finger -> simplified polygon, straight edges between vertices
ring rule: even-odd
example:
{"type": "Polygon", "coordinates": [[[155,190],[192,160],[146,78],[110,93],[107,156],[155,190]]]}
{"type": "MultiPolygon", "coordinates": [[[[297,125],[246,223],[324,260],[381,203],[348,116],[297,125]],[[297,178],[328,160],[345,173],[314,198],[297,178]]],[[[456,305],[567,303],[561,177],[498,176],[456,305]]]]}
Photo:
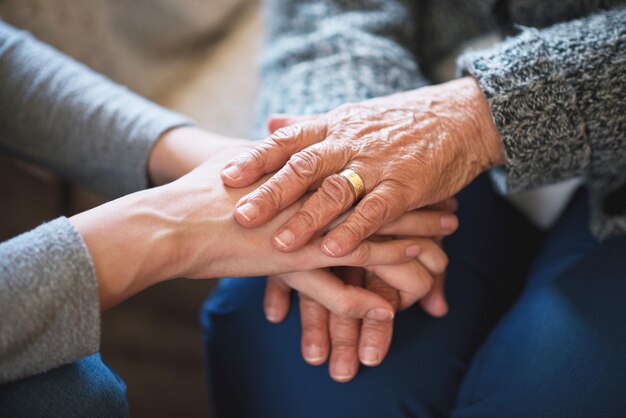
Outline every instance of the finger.
{"type": "Polygon", "coordinates": [[[367,270],[373,273],[393,288],[397,289],[400,297],[400,309],[405,309],[411,306],[430,292],[432,288],[434,280],[432,274],[416,259],[406,263],[394,265],[367,267],[367,270]]]}
{"type": "MultiPolygon", "coordinates": [[[[387,354],[391,343],[393,330],[393,320],[382,321],[366,318],[362,320],[361,330],[361,334],[359,342],[359,358],[362,364],[372,367],[380,364],[387,354]]],[[[368,274],[366,277],[366,288],[369,290],[382,296],[395,306],[399,307],[399,296],[397,291],[389,286],[382,280],[374,275],[368,274]]]]}
{"type": "Polygon", "coordinates": [[[320,183],[327,177],[340,171],[347,163],[351,157],[352,150],[344,143],[330,139],[313,145],[293,155],[282,168],[261,186],[241,199],[237,204],[235,217],[240,224],[251,227],[259,226],[296,201],[315,185],[320,183]]]}
{"type": "Polygon", "coordinates": [[[265,174],[274,172],[285,164],[293,154],[315,143],[323,140],[326,136],[326,125],[323,118],[318,118],[299,124],[291,125],[276,131],[267,139],[261,142],[251,150],[231,161],[225,166],[221,173],[223,183],[232,187],[245,187],[255,182],[265,174]]]}
{"type": "MultiPolygon", "coordinates": [[[[284,224],[279,228],[274,236],[274,246],[278,249],[284,251],[295,251],[307,243],[313,235],[324,228],[352,206],[357,198],[353,187],[345,177],[339,174],[333,174],[326,177],[319,188],[308,198],[300,209],[284,224]]],[[[355,172],[363,172],[362,179],[366,186],[378,183],[376,170],[355,169],[355,172]]],[[[338,169],[334,172],[342,170],[338,169]]]]}
{"type": "Polygon", "coordinates": [[[440,202],[424,207],[423,209],[442,211],[451,212],[455,212],[458,208],[458,202],[455,197],[451,197],[440,202]]]}
{"type": "Polygon", "coordinates": [[[320,243],[324,238],[318,238],[299,251],[294,253],[289,253],[295,257],[293,263],[298,266],[297,270],[308,270],[318,268],[335,266],[339,265],[361,267],[376,265],[382,265],[395,264],[407,262],[419,256],[422,250],[421,245],[424,244],[430,248],[430,239],[410,237],[410,238],[381,241],[367,240],[360,243],[354,251],[347,255],[342,257],[331,257],[322,252],[320,248],[320,243]]]}
{"type": "Polygon", "coordinates": [[[455,232],[458,227],[458,218],[454,215],[448,212],[429,210],[416,210],[406,213],[394,221],[384,226],[375,233],[379,235],[413,236],[432,237],[446,236],[455,232]]]}
{"type": "Polygon", "coordinates": [[[312,365],[321,365],[327,360],[330,348],[329,331],[328,329],[330,312],[323,306],[314,300],[300,292],[300,311],[302,331],[301,346],[302,355],[306,362],[312,365]]]}
{"type": "Polygon", "coordinates": [[[382,297],[361,287],[353,286],[344,282],[327,270],[318,269],[310,271],[306,275],[291,273],[283,275],[285,282],[292,288],[318,302],[336,315],[347,318],[358,318],[369,317],[381,320],[392,319],[395,311],[392,305],[382,297]]]}
{"type": "Polygon", "coordinates": [[[279,323],[283,321],[288,313],[290,306],[290,302],[291,288],[284,282],[280,276],[271,276],[267,278],[264,300],[264,310],[266,318],[273,323],[279,323]]]}
{"type": "Polygon", "coordinates": [[[408,210],[408,202],[401,191],[389,185],[380,184],[357,205],[353,212],[345,221],[328,233],[322,244],[323,251],[330,256],[339,257],[351,252],[365,239],[373,234],[383,226],[393,221],[408,210]]]}
{"type": "MultiPolygon", "coordinates": [[[[329,329],[331,345],[331,351],[329,365],[329,372],[332,379],[338,382],[346,382],[352,379],[356,374],[359,368],[358,351],[358,346],[360,331],[360,320],[344,318],[336,315],[331,315],[329,322],[329,329]]],[[[358,269],[348,269],[342,278],[348,285],[361,286],[363,282],[362,273],[358,272],[358,269]]]]}
{"type": "Polygon", "coordinates": [[[270,115],[267,121],[267,128],[271,135],[277,130],[293,124],[305,122],[320,116],[316,115],[300,115],[278,114],[270,115]]]}
{"type": "Polygon", "coordinates": [[[420,239],[415,242],[419,242],[420,252],[417,257],[418,260],[433,276],[441,274],[446,270],[449,261],[447,255],[437,241],[432,239],[420,239]]]}
{"type": "Polygon", "coordinates": [[[449,308],[445,296],[445,284],[446,274],[445,272],[436,276],[435,275],[433,289],[424,298],[420,300],[420,304],[426,313],[435,317],[441,317],[446,315],[449,308]]]}

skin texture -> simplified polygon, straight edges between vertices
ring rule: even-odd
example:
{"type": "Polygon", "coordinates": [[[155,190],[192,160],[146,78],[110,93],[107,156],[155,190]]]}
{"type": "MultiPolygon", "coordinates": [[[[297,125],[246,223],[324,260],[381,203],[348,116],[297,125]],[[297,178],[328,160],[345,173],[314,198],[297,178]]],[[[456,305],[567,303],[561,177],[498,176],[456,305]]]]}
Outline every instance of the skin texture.
{"type": "Polygon", "coordinates": [[[340,107],[326,114],[308,119],[297,119],[295,123],[278,130],[252,150],[228,163],[222,172],[224,184],[235,187],[247,186],[264,174],[278,170],[271,179],[238,202],[235,217],[242,226],[253,227],[263,225],[310,190],[319,187],[298,212],[279,228],[274,237],[274,246],[281,251],[294,251],[309,241],[315,233],[329,224],[354,204],[354,197],[350,183],[336,173],[348,168],[357,172],[364,181],[366,194],[348,218],[328,233],[322,243],[323,252],[332,256],[342,256],[351,251],[364,239],[405,212],[444,200],[452,196],[488,168],[505,162],[499,135],[492,118],[488,102],[474,79],[468,77],[447,83],[340,107]]]}
{"type": "MultiPolygon", "coordinates": [[[[171,183],[126,196],[70,218],[83,238],[92,257],[99,285],[101,309],[107,309],[145,288],[161,281],[179,277],[196,278],[263,275],[316,269],[339,265],[373,266],[410,263],[420,252],[420,242],[414,239],[374,240],[365,242],[355,251],[343,258],[329,257],[320,250],[319,237],[298,251],[291,253],[282,253],[269,245],[272,232],[298,210],[303,202],[297,202],[274,221],[263,227],[252,230],[241,227],[232,217],[234,205],[244,194],[261,185],[265,179],[246,189],[225,188],[219,176],[220,167],[247,145],[239,143],[212,155],[190,173],[171,183]]],[[[370,313],[379,318],[393,318],[393,308],[388,301],[376,294],[360,288],[352,292],[352,314],[362,317],[370,313]]],[[[317,293],[318,300],[326,306],[334,307],[331,303],[337,296],[331,291],[317,293]]],[[[167,175],[157,176],[168,169],[151,171],[151,178],[167,180],[167,175]]],[[[184,142],[199,141],[203,136],[202,131],[194,130],[195,138],[184,138],[184,142]]],[[[187,136],[189,131],[171,132],[168,137],[187,136]]],[[[182,151],[174,144],[160,144],[170,146],[182,155],[182,151]]],[[[188,156],[200,154],[190,150],[188,156]]],[[[152,158],[148,167],[156,166],[152,158]]],[[[414,278],[408,276],[403,279],[409,281],[414,278]]]]}
{"type": "MultiPolygon", "coordinates": [[[[381,363],[388,352],[393,332],[393,321],[384,319],[351,317],[342,312],[339,305],[330,311],[308,295],[314,295],[318,284],[333,274],[344,282],[337,289],[337,294],[345,295],[347,290],[362,287],[385,298],[393,307],[395,311],[409,307],[418,300],[424,311],[435,317],[445,316],[448,308],[444,293],[445,271],[447,257],[440,247],[441,237],[426,241],[425,250],[411,263],[398,266],[378,266],[377,273],[383,277],[388,277],[391,283],[398,283],[398,272],[404,270],[413,271],[420,280],[414,282],[414,293],[401,292],[390,286],[371,269],[335,268],[330,271],[320,270],[270,276],[267,281],[264,306],[267,319],[274,323],[282,322],[290,309],[291,289],[299,290],[299,305],[302,328],[301,351],[306,362],[314,366],[320,365],[329,360],[329,375],[338,382],[348,382],[358,373],[359,363],[372,367],[381,363]]],[[[453,213],[457,207],[456,199],[449,199],[425,210],[413,211],[379,230],[377,234],[402,235],[415,235],[421,237],[436,237],[445,235],[458,226],[456,219],[451,217],[442,222],[446,212],[453,213]]],[[[269,121],[268,128],[272,132],[303,118],[274,118],[269,121]]],[[[346,218],[345,214],[333,224],[339,223],[346,218]]]]}
{"type": "MultiPolygon", "coordinates": [[[[366,317],[362,319],[338,314],[339,310],[331,311],[307,295],[315,293],[300,292],[300,312],[302,327],[301,349],[303,357],[310,365],[318,366],[329,360],[329,372],[332,378],[339,382],[347,382],[355,376],[359,367],[359,361],[366,366],[375,366],[381,363],[388,352],[393,331],[393,321],[366,317]]],[[[281,322],[288,314],[291,290],[319,282],[324,279],[318,273],[334,274],[343,281],[343,288],[362,287],[386,299],[396,311],[412,305],[414,301],[402,301],[402,293],[388,284],[379,275],[384,277],[405,276],[400,270],[412,270],[421,279],[416,283],[424,287],[414,295],[426,312],[436,317],[444,316],[448,309],[444,294],[445,269],[447,265],[447,258],[435,240],[427,240],[430,244],[412,263],[396,266],[380,266],[376,269],[342,268],[335,268],[328,272],[323,270],[293,273],[273,276],[268,279],[264,306],[268,320],[275,323],[281,322]]],[[[427,219],[432,213],[427,211],[414,211],[412,215],[416,225],[421,225],[421,235],[436,235],[438,227],[428,231],[428,221],[422,223],[420,217],[427,219]]],[[[416,233],[415,229],[403,229],[403,222],[389,227],[388,231],[395,234],[416,233]]]]}

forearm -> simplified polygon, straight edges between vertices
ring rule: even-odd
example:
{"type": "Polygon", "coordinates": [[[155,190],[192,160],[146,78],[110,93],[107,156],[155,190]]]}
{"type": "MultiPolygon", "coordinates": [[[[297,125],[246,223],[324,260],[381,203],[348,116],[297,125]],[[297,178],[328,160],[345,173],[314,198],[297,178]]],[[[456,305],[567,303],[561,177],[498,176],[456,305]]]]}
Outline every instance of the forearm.
{"type": "Polygon", "coordinates": [[[152,185],[162,185],[178,179],[209,159],[217,161],[227,161],[226,157],[249,147],[251,141],[226,137],[194,127],[180,127],[165,132],[155,144],[150,154],[148,165],[149,178],[152,185]]]}
{"type": "Polygon", "coordinates": [[[147,187],[147,166],[149,155],[156,140],[168,129],[190,123],[184,117],[161,108],[109,80],[50,47],[38,41],[26,32],[18,30],[0,21],[0,149],[45,166],[82,184],[109,195],[121,195],[147,187]]]}
{"type": "MultiPolygon", "coordinates": [[[[225,246],[213,243],[217,239],[231,241],[230,237],[225,237],[220,234],[230,222],[230,214],[234,203],[229,203],[230,194],[224,188],[217,176],[227,158],[250,147],[250,141],[222,137],[194,128],[179,128],[169,132],[160,139],[152,152],[149,165],[153,184],[168,183],[190,172],[203,163],[210,174],[203,177],[195,187],[188,187],[191,183],[185,179],[198,177],[193,174],[177,182],[127,195],[118,199],[72,217],[71,221],[84,239],[95,267],[101,309],[106,310],[144,289],[167,279],[185,277],[194,272],[190,266],[197,262],[198,257],[203,258],[206,266],[225,246]]],[[[203,271],[208,273],[207,278],[212,276],[208,268],[203,271]]]]}
{"type": "Polygon", "coordinates": [[[174,244],[176,231],[162,209],[169,202],[158,202],[159,195],[151,191],[145,191],[128,195],[72,217],[71,221],[81,235],[88,249],[92,259],[98,284],[98,291],[101,310],[106,310],[144,289],[161,281],[178,276],[179,272],[174,262],[178,250],[174,244]]]}
{"type": "Polygon", "coordinates": [[[494,120],[501,134],[506,156],[507,186],[510,191],[521,190],[578,176],[594,179],[619,177],[623,179],[626,165],[624,133],[626,126],[626,59],[626,7],[622,8],[540,30],[529,29],[489,50],[465,54],[460,61],[461,70],[476,77],[489,100],[494,120]]]}

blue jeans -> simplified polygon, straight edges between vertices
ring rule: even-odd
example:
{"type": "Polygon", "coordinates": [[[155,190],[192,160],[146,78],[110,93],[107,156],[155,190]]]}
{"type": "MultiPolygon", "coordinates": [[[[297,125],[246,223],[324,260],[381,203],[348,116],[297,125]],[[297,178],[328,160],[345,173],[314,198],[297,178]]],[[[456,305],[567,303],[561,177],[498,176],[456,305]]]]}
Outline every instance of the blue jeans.
{"type": "Polygon", "coordinates": [[[129,416],[126,398],[126,387],[123,381],[109,368],[102,361],[99,354],[94,354],[67,365],[57,368],[45,373],[0,386],[0,416],[15,418],[47,418],[51,417],[76,418],[88,417],[93,418],[123,418],[129,416]]]}
{"type": "Polygon", "coordinates": [[[300,358],[300,327],[297,303],[284,323],[274,326],[265,320],[262,311],[263,279],[226,279],[205,304],[201,317],[204,328],[208,379],[218,418],[446,417],[619,417],[626,411],[626,397],[622,396],[626,381],[626,328],[620,320],[626,316],[626,236],[599,243],[588,232],[589,216],[585,194],[579,191],[558,223],[548,234],[541,233],[494,191],[484,175],[459,194],[460,230],[445,242],[450,259],[446,289],[451,311],[444,319],[430,318],[417,306],[397,315],[392,346],[387,358],[379,367],[363,368],[352,382],[341,384],[331,380],[325,367],[310,367],[300,358]]]}

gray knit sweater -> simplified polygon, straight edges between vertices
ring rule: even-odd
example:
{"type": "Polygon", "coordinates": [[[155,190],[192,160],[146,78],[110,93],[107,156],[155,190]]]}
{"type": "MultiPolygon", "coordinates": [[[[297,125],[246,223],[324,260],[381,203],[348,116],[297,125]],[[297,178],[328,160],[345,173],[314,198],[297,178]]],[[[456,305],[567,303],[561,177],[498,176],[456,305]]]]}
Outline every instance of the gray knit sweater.
{"type": "Polygon", "coordinates": [[[258,133],[262,137],[265,118],[270,112],[305,113],[324,112],[346,102],[352,102],[427,85],[439,60],[460,49],[467,40],[487,32],[500,31],[511,37],[488,50],[465,52],[458,60],[460,74],[470,74],[477,78],[489,100],[496,124],[501,134],[506,154],[505,179],[501,186],[510,191],[520,191],[574,177],[584,177],[590,190],[593,232],[601,239],[626,232],[626,191],[623,186],[626,179],[626,0],[563,0],[558,2],[534,0],[268,0],[266,6],[268,34],[262,66],[263,87],[259,104],[258,133]]]}
{"type": "MultiPolygon", "coordinates": [[[[147,187],[146,166],[151,148],[161,133],[175,126],[189,123],[185,118],[158,107],[39,42],[29,35],[0,21],[0,152],[11,154],[42,165],[91,188],[115,196],[147,187]]],[[[96,352],[99,346],[100,320],[96,278],[89,254],[81,237],[66,218],[60,218],[0,245],[0,383],[37,373],[96,352]]]]}

